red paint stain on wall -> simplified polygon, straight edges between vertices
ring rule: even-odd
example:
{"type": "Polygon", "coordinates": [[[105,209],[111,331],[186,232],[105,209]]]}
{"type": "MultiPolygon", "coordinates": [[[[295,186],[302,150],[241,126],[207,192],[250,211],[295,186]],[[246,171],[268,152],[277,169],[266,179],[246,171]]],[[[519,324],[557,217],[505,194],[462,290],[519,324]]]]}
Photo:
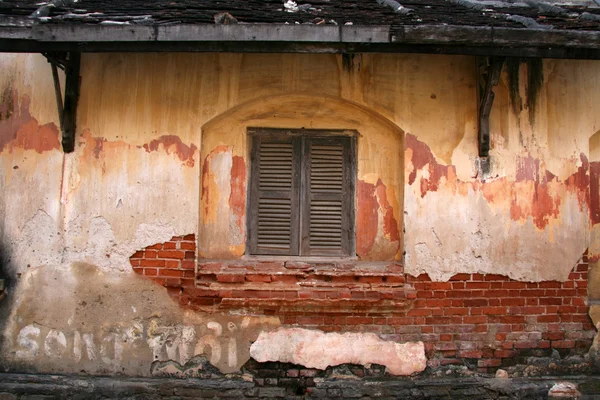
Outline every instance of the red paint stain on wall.
{"type": "Polygon", "coordinates": [[[409,185],[412,185],[416,179],[417,171],[427,167],[429,174],[429,179],[422,178],[420,182],[421,192],[421,197],[425,196],[427,192],[433,191],[437,191],[439,187],[441,178],[448,176],[450,171],[448,171],[454,167],[439,164],[435,159],[434,155],[425,143],[417,140],[416,136],[410,134],[406,134],[405,141],[405,147],[413,150],[412,161],[414,168],[410,173],[408,177],[409,185]]]}
{"type": "MultiPolygon", "coordinates": [[[[509,181],[506,177],[489,181],[461,182],[456,176],[453,166],[440,165],[427,145],[419,140],[413,135],[406,134],[406,148],[411,150],[407,155],[406,166],[412,165],[414,169],[408,175],[408,185],[418,184],[421,197],[438,190],[442,184],[455,195],[466,196],[469,191],[480,192],[490,204],[509,204],[510,212],[510,218],[515,221],[522,221],[531,218],[537,228],[543,229],[549,224],[550,220],[559,218],[561,203],[566,194],[571,193],[577,197],[581,210],[585,210],[590,203],[590,195],[589,191],[590,179],[588,173],[590,166],[588,161],[584,154],[580,154],[580,165],[575,173],[562,182],[553,174],[545,169],[541,161],[528,154],[523,155],[517,159],[516,181],[509,181]],[[417,171],[427,169],[427,174],[416,184],[417,171]]],[[[596,206],[590,207],[592,213],[591,218],[600,220],[600,195],[596,194],[596,206]],[[598,210],[595,217],[592,210],[598,210]]],[[[596,173],[600,174],[600,166],[598,169],[596,173]]]]}
{"type": "Polygon", "coordinates": [[[388,237],[390,241],[400,241],[400,235],[397,222],[393,214],[393,208],[389,203],[387,199],[386,186],[379,179],[375,190],[379,204],[382,210],[383,210],[384,234],[388,237]]]}
{"type": "Polygon", "coordinates": [[[358,179],[357,191],[358,201],[356,217],[356,252],[359,257],[363,257],[368,255],[375,242],[378,228],[378,210],[379,206],[375,194],[375,185],[370,184],[358,179]]]}
{"type": "Polygon", "coordinates": [[[197,148],[193,143],[189,146],[183,143],[180,138],[174,135],[163,135],[158,138],[153,140],[147,144],[142,145],[147,152],[157,151],[161,145],[168,154],[176,154],[185,165],[189,167],[193,167],[195,163],[194,156],[197,148]]]}
{"type": "Polygon", "coordinates": [[[238,227],[243,230],[245,217],[246,197],[246,166],[243,158],[239,156],[235,156],[232,158],[231,179],[231,191],[229,201],[230,208],[236,218],[238,227]]]}
{"type": "Polygon", "coordinates": [[[40,154],[44,152],[60,148],[59,133],[57,126],[53,123],[39,125],[38,121],[32,117],[29,110],[30,104],[30,99],[27,95],[22,97],[20,106],[19,107],[18,95],[17,91],[9,87],[4,90],[0,99],[0,152],[8,149],[11,153],[14,149],[33,150],[40,154]]]}

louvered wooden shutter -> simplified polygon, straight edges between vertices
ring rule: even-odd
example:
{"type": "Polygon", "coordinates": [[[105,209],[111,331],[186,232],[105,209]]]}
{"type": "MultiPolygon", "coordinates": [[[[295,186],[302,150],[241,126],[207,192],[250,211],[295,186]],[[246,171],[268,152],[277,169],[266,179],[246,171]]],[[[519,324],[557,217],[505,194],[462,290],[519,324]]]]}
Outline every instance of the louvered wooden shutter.
{"type": "Polygon", "coordinates": [[[288,255],[298,255],[299,243],[299,210],[298,201],[300,174],[300,142],[296,138],[279,135],[275,138],[271,135],[258,135],[253,137],[251,197],[249,241],[252,254],[288,255]]]}
{"type": "Polygon", "coordinates": [[[304,141],[304,179],[302,223],[302,255],[346,256],[350,255],[350,245],[353,234],[353,196],[354,192],[352,174],[353,159],[351,144],[352,139],[348,137],[312,138],[307,137],[304,141]]]}

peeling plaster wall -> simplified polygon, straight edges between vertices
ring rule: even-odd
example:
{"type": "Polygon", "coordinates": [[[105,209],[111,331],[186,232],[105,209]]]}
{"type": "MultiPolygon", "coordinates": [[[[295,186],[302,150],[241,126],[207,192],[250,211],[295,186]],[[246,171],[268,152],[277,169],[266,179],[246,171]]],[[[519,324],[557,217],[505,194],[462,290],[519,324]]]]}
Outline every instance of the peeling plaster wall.
{"type": "MultiPolygon", "coordinates": [[[[346,63],[337,55],[263,54],[86,54],[82,56],[81,85],[75,152],[63,155],[50,68],[42,55],[1,55],[0,60],[0,177],[4,189],[0,195],[0,228],[4,273],[13,278],[35,266],[87,261],[124,280],[130,271],[129,257],[138,250],[180,235],[197,233],[200,258],[237,259],[244,257],[246,195],[249,166],[245,129],[251,126],[318,129],[358,129],[357,253],[360,260],[404,260],[405,271],[415,276],[425,272],[434,280],[443,281],[458,273],[494,273],[525,281],[565,280],[588,245],[592,259],[599,254],[590,179],[599,158],[596,140],[589,138],[600,129],[596,108],[600,91],[597,62],[547,60],[540,64],[516,62],[502,74],[491,119],[491,153],[488,161],[477,158],[476,65],[473,57],[417,55],[355,55],[346,63]]],[[[55,283],[48,280],[49,293],[60,292],[55,283]]],[[[63,343],[59,333],[51,337],[52,343],[63,343]]]]}
{"type": "Polygon", "coordinates": [[[543,84],[533,101],[530,87],[532,80],[528,64],[517,64],[512,79],[505,69],[496,92],[496,99],[491,121],[491,137],[492,147],[488,164],[477,159],[476,131],[466,134],[454,150],[451,164],[443,162],[420,132],[408,137],[406,154],[407,184],[405,192],[406,268],[412,274],[427,272],[434,280],[447,280],[454,272],[503,273],[515,279],[528,281],[557,280],[564,281],[589,243],[589,167],[588,138],[594,133],[597,119],[590,107],[600,83],[586,63],[567,61],[543,61],[543,84]]]}
{"type": "Polygon", "coordinates": [[[64,245],[61,226],[60,192],[62,179],[63,159],[59,141],[59,125],[54,98],[52,79],[48,63],[42,56],[12,55],[1,55],[0,60],[0,153],[0,181],[3,189],[0,195],[0,210],[1,256],[5,274],[13,276],[24,271],[29,264],[33,266],[60,262],[64,245]]]}
{"type": "Polygon", "coordinates": [[[513,74],[503,71],[491,120],[492,150],[488,167],[479,165],[477,156],[474,59],[470,57],[414,55],[355,55],[349,63],[334,55],[250,54],[89,54],[84,56],[76,151],[63,157],[59,150],[57,119],[48,64],[37,55],[3,55],[3,107],[7,108],[3,122],[3,178],[9,193],[11,184],[27,197],[4,196],[2,203],[10,215],[2,226],[16,262],[10,268],[22,271],[24,266],[59,261],[87,260],[104,268],[129,269],[127,259],[135,250],[177,235],[199,231],[199,256],[211,258],[237,258],[245,254],[245,198],[249,168],[245,128],[251,126],[359,129],[360,134],[357,196],[357,253],[364,259],[400,259],[406,250],[406,270],[413,274],[425,272],[442,281],[457,272],[505,272],[514,278],[528,280],[563,279],[588,244],[586,184],[589,137],[599,129],[593,106],[599,82],[594,73],[595,62],[544,61],[542,83],[534,108],[528,96],[528,63],[517,65],[513,74]],[[405,154],[397,150],[402,132],[406,132],[405,154]],[[41,243],[35,255],[25,249],[31,241],[41,243]],[[43,143],[29,143],[32,137],[44,137],[43,143]],[[547,268],[550,259],[558,267],[547,268]],[[402,228],[407,232],[402,245],[402,228]],[[21,190],[25,181],[30,190],[21,190]]]}

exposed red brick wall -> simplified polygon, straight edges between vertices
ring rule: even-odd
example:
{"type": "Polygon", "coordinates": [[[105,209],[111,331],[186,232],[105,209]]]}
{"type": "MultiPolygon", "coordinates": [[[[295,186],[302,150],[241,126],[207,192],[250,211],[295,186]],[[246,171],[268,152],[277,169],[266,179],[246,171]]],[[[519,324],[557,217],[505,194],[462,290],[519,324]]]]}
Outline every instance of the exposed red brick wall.
{"type": "Polygon", "coordinates": [[[178,302],[182,305],[186,305],[181,298],[184,291],[193,290],[195,289],[196,245],[196,239],[194,234],[190,234],[183,236],[174,236],[168,242],[152,245],[138,251],[130,257],[130,262],[135,272],[148,277],[157,283],[166,287],[169,293],[178,302]]]}
{"type": "Polygon", "coordinates": [[[258,313],[279,315],[284,325],[320,329],[326,331],[356,331],[373,332],[400,342],[421,340],[425,343],[430,366],[470,363],[487,373],[501,366],[514,364],[519,358],[534,354],[548,354],[554,348],[565,354],[586,352],[596,332],[588,315],[587,296],[588,266],[586,253],[565,282],[547,281],[536,283],[515,281],[503,275],[487,274],[457,274],[447,282],[432,282],[426,274],[415,277],[405,275],[400,264],[309,264],[297,262],[199,261],[196,272],[195,235],[173,237],[169,242],[151,246],[135,253],[130,259],[134,270],[165,286],[179,304],[196,310],[221,311],[234,308],[258,313]]]}

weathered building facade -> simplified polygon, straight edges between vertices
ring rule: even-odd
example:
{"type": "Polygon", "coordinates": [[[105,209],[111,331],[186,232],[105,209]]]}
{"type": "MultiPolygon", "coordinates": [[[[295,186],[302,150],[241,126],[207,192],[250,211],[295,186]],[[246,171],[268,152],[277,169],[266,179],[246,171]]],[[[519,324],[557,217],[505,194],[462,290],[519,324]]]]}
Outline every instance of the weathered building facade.
{"type": "Polygon", "coordinates": [[[600,293],[598,218],[600,211],[600,120],[595,106],[600,100],[599,61],[510,57],[503,62],[490,115],[489,156],[480,158],[481,58],[474,55],[372,53],[322,54],[217,52],[207,53],[108,53],[82,53],[74,151],[63,153],[52,73],[45,57],[38,54],[3,54],[0,58],[0,147],[2,275],[8,282],[1,362],[12,371],[108,374],[199,376],[198,355],[225,372],[238,372],[250,358],[259,362],[276,361],[320,369],[339,364],[383,364],[393,376],[458,364],[485,373],[512,366],[532,356],[579,356],[588,369],[598,357],[597,333],[600,293]],[[352,187],[345,194],[350,205],[349,254],[332,257],[318,253],[263,254],[252,250],[253,174],[253,131],[274,129],[306,140],[326,136],[353,138],[352,187]]]}

